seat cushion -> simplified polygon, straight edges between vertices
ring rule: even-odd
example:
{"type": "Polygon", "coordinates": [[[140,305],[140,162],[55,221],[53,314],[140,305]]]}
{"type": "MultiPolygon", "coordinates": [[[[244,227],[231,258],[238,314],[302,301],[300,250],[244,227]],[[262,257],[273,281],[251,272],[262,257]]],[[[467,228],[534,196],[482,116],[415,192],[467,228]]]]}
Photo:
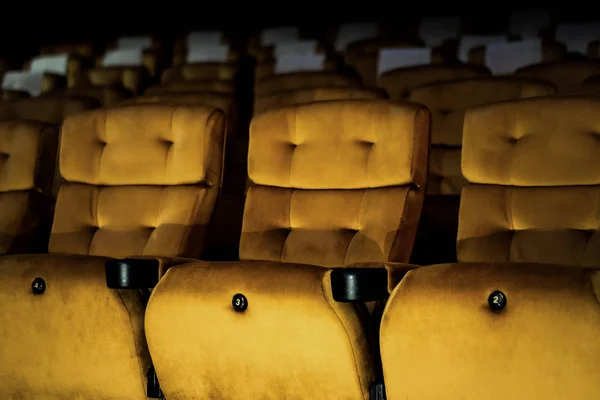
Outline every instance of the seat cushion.
{"type": "Polygon", "coordinates": [[[543,400],[576,399],[589,400],[600,398],[600,342],[597,337],[600,330],[600,271],[585,268],[529,264],[501,264],[468,263],[431,266],[410,271],[390,296],[381,325],[381,351],[388,399],[411,399],[430,400],[445,399],[477,400],[489,398],[543,400]],[[506,297],[506,307],[501,312],[493,312],[487,302],[493,291],[501,291],[506,297]]]}
{"type": "Polygon", "coordinates": [[[150,362],[143,333],[143,293],[136,291],[117,291],[106,288],[104,266],[106,258],[63,255],[19,255],[0,258],[0,362],[0,390],[2,398],[42,400],[55,399],[107,399],[120,400],[145,399],[145,375],[150,362]],[[47,286],[42,294],[33,294],[32,285],[36,278],[42,278],[47,286]]]}
{"type": "Polygon", "coordinates": [[[154,290],[146,312],[146,333],[155,367],[166,397],[171,400],[184,399],[275,399],[288,398],[311,399],[368,399],[368,387],[373,377],[367,339],[352,303],[336,303],[332,298],[329,269],[316,266],[257,261],[256,262],[220,263],[197,262],[171,268],[154,290]],[[239,293],[247,298],[247,310],[237,313],[232,306],[233,296],[239,293]]]}

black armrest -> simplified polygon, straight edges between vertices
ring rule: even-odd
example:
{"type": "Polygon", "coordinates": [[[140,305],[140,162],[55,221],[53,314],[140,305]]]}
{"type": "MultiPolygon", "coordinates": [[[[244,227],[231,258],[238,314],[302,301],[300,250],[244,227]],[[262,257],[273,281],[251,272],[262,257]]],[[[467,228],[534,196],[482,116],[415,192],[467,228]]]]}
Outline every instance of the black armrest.
{"type": "Polygon", "coordinates": [[[109,288],[114,289],[146,289],[154,287],[158,283],[159,277],[159,267],[160,263],[158,259],[120,259],[110,260],[106,262],[105,267],[106,283],[109,288]]]}
{"type": "Polygon", "coordinates": [[[366,302],[385,299],[389,296],[388,287],[388,271],[384,268],[341,268],[332,270],[331,279],[332,292],[334,300],[338,302],[366,302]]]}

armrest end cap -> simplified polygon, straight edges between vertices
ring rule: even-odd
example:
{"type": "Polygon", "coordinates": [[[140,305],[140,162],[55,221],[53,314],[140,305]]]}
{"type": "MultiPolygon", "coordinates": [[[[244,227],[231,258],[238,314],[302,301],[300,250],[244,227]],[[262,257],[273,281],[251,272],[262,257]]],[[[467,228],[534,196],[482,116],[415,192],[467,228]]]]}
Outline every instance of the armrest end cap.
{"type": "Polygon", "coordinates": [[[331,280],[332,292],[334,300],[338,302],[366,302],[386,299],[389,295],[388,290],[388,271],[384,268],[340,268],[332,271],[331,276],[331,280]]]}

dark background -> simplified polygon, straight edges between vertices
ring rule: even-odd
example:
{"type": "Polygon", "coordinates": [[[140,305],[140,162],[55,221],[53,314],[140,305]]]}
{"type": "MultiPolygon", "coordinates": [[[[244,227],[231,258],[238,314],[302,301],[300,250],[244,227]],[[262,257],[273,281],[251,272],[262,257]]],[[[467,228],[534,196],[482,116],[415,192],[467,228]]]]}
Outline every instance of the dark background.
{"type": "Polygon", "coordinates": [[[398,0],[386,2],[365,0],[344,2],[288,1],[262,3],[213,0],[209,2],[104,2],[86,2],[49,4],[6,2],[2,4],[2,22],[0,26],[0,57],[23,61],[36,55],[40,46],[67,42],[89,41],[102,45],[123,35],[148,34],[167,40],[177,38],[192,30],[218,29],[245,34],[270,26],[299,25],[315,31],[347,22],[375,21],[400,26],[416,25],[423,15],[461,15],[468,23],[472,33],[496,33],[506,31],[508,18],[513,11],[530,8],[544,8],[550,10],[555,20],[565,22],[600,20],[600,7],[594,7],[593,2],[579,4],[572,2],[557,6],[534,1],[509,3],[500,1],[459,2],[443,1],[398,0]]]}

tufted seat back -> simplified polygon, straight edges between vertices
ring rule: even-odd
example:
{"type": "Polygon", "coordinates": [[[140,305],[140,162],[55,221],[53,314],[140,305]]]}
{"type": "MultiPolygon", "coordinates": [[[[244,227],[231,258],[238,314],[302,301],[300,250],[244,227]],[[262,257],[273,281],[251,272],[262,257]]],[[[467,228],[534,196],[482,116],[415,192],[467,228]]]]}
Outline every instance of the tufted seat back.
{"type": "Polygon", "coordinates": [[[500,262],[526,262],[589,266],[597,266],[600,259],[600,165],[600,99],[592,97],[556,97],[531,99],[501,103],[475,108],[467,112],[464,131],[462,169],[464,176],[470,183],[462,192],[457,248],[459,261],[500,262]]]}
{"type": "Polygon", "coordinates": [[[79,114],[68,118],[63,125],[60,149],[60,171],[65,182],[59,192],[49,248],[50,252],[119,257],[139,255],[158,255],[196,257],[200,255],[204,235],[213,210],[221,181],[225,124],[225,116],[221,110],[199,106],[180,106],[160,104],[146,104],[105,109],[79,114]]]}

